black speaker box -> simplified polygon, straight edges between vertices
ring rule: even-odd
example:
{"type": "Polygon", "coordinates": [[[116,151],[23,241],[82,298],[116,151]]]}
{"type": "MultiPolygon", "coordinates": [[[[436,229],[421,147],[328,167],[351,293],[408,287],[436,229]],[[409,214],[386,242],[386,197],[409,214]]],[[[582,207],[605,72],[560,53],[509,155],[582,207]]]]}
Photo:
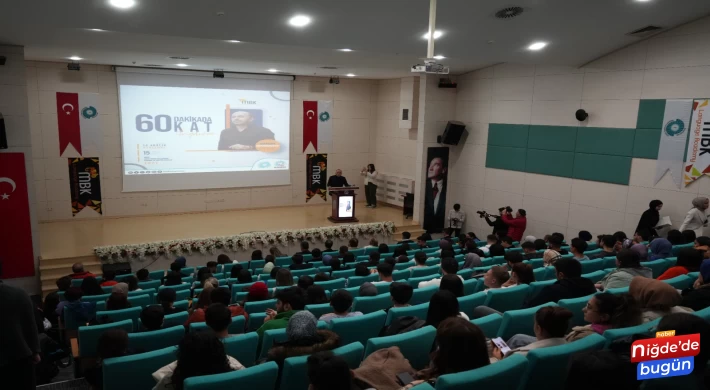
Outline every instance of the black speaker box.
{"type": "Polygon", "coordinates": [[[447,125],[443,134],[441,143],[449,145],[458,145],[459,142],[465,130],[465,124],[461,122],[455,121],[448,121],[447,125]]]}
{"type": "Polygon", "coordinates": [[[102,267],[103,272],[110,271],[114,271],[116,275],[120,275],[131,274],[132,272],[130,264],[131,263],[124,263],[104,264],[102,267]]]}

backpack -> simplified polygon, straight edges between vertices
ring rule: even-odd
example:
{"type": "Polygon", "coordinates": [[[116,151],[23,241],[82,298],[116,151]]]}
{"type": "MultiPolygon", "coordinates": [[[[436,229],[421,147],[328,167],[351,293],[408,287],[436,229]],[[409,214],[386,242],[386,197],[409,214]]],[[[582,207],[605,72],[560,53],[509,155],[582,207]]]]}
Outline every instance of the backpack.
{"type": "Polygon", "coordinates": [[[381,336],[388,336],[405,333],[411,331],[421,328],[425,326],[426,322],[414,316],[402,316],[394,319],[390,325],[383,331],[381,336]]]}

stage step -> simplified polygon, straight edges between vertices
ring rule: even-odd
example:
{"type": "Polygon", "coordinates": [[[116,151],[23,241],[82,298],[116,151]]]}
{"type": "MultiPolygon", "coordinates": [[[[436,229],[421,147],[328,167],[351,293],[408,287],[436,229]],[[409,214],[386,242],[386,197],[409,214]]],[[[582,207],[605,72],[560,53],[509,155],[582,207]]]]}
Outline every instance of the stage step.
{"type": "Polygon", "coordinates": [[[96,256],[82,256],[66,258],[40,258],[40,279],[42,287],[42,293],[44,297],[49,293],[57,290],[56,285],[56,280],[72,273],[72,266],[76,263],[83,263],[85,271],[93,273],[99,276],[102,275],[101,263],[96,256]]]}

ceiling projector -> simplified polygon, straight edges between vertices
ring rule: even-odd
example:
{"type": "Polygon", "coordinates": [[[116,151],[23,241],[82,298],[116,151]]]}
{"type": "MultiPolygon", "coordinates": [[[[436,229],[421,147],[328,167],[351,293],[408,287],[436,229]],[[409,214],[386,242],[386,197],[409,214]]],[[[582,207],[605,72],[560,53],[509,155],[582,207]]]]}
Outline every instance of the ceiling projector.
{"type": "Polygon", "coordinates": [[[416,73],[421,73],[444,74],[449,74],[449,67],[439,63],[436,63],[436,59],[424,59],[424,64],[416,64],[411,67],[411,72],[416,73]]]}

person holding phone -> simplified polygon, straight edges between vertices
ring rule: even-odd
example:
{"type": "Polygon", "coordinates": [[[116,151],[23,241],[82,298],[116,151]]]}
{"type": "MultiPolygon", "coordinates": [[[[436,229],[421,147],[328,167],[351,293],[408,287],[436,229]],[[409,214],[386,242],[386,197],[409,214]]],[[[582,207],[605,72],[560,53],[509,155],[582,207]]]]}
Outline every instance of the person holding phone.
{"type": "Polygon", "coordinates": [[[530,336],[526,335],[514,335],[506,344],[499,338],[492,342],[492,346],[491,357],[497,360],[501,360],[506,357],[514,353],[520,353],[526,355],[530,350],[541,348],[561,345],[567,343],[565,339],[565,334],[569,326],[569,321],[573,316],[572,312],[564,308],[547,306],[540,309],[535,313],[534,330],[536,341],[528,344],[530,336]],[[521,347],[517,347],[516,340],[517,336],[524,336],[526,345],[521,347]],[[506,347],[510,348],[508,351],[506,347]]]}
{"type": "Polygon", "coordinates": [[[361,175],[365,176],[364,185],[365,183],[366,203],[366,207],[373,208],[377,207],[376,191],[377,191],[376,179],[378,174],[375,168],[374,164],[368,164],[367,167],[363,167],[361,171],[361,175]]]}

